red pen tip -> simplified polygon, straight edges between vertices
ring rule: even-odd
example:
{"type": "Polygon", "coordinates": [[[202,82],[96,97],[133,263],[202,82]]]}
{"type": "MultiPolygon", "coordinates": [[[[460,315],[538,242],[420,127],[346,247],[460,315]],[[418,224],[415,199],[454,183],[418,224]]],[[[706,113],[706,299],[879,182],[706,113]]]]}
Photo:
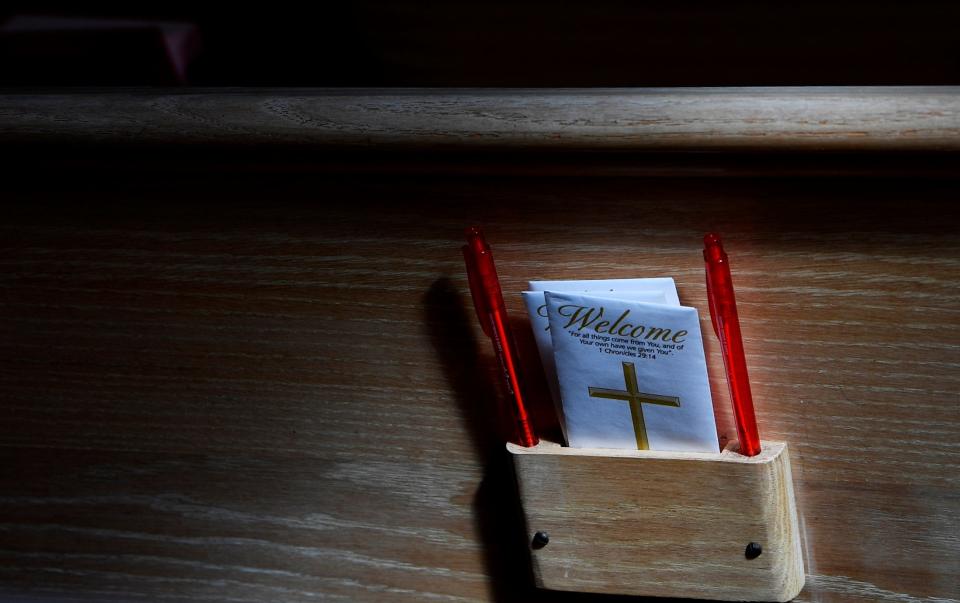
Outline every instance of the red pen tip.
{"type": "Polygon", "coordinates": [[[716,262],[723,261],[726,257],[720,237],[717,233],[709,232],[704,237],[704,259],[709,262],[716,262]]]}
{"type": "Polygon", "coordinates": [[[486,242],[481,229],[479,226],[474,225],[465,229],[465,235],[468,244],[474,253],[480,254],[489,251],[489,247],[486,242]]]}

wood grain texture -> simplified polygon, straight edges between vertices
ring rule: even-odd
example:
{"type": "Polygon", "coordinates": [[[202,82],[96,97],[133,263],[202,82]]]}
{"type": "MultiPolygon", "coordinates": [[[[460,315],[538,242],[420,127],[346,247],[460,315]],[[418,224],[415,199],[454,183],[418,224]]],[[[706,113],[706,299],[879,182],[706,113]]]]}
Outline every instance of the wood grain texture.
{"type": "Polygon", "coordinates": [[[541,531],[550,535],[547,545],[531,547],[534,578],[540,587],[556,590],[736,601],[791,601],[804,585],[804,569],[788,449],[786,443],[765,441],[760,455],[748,458],[731,451],[735,443],[719,454],[571,449],[543,440],[537,447],[506,446],[512,455],[529,542],[541,531]],[[749,542],[762,545],[761,556],[749,560],[744,553],[749,542]]]}
{"type": "Polygon", "coordinates": [[[318,148],[394,150],[399,149],[485,150],[535,149],[553,151],[832,151],[960,151],[960,87],[898,87],[834,88],[775,88],[605,89],[571,90],[385,89],[189,90],[166,92],[152,90],[0,95],[0,135],[6,143],[88,143],[130,145],[170,144],[291,145],[318,148]]]}
{"type": "MultiPolygon", "coordinates": [[[[489,414],[497,369],[469,302],[459,249],[464,225],[482,223],[494,248],[509,308],[523,327],[520,291],[527,279],[675,276],[682,303],[699,307],[721,439],[733,432],[721,360],[707,317],[700,240],[706,229],[722,231],[731,259],[762,437],[790,442],[808,582],[798,602],[953,603],[960,600],[960,397],[960,186],[956,180],[583,178],[370,176],[226,172],[204,165],[198,175],[88,168],[67,179],[39,164],[30,178],[5,180],[0,250],[0,596],[17,601],[594,601],[594,597],[534,590],[509,464],[489,414]]],[[[168,131],[224,132],[225,140],[241,140],[244,134],[179,104],[186,96],[167,101],[187,115],[168,131]]],[[[124,119],[119,100],[117,120],[104,115],[93,137],[150,135],[149,123],[124,119]]],[[[43,138],[63,128],[38,107],[16,136],[43,138]]]]}

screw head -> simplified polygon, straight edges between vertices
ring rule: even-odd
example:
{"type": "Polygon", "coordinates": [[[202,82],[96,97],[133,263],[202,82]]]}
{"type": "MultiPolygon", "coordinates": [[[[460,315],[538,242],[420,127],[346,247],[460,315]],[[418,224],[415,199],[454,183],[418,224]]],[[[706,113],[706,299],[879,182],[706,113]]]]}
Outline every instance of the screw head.
{"type": "Polygon", "coordinates": [[[750,542],[745,549],[745,555],[746,559],[751,560],[756,558],[761,555],[762,551],[762,545],[758,543],[754,542],[750,542]]]}
{"type": "Polygon", "coordinates": [[[549,542],[549,535],[545,532],[539,531],[534,534],[532,541],[532,548],[536,549],[540,549],[546,546],[549,542]]]}

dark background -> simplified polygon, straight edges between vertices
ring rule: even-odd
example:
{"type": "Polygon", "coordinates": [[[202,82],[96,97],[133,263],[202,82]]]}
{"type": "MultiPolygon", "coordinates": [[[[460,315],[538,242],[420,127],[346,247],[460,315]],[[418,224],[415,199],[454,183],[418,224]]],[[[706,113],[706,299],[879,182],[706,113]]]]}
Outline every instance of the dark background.
{"type": "MultiPolygon", "coordinates": [[[[192,2],[144,2],[118,7],[103,3],[63,3],[7,2],[0,17],[23,13],[156,19],[194,22],[199,29],[204,49],[189,69],[189,84],[205,86],[506,86],[537,87],[598,86],[883,85],[960,84],[960,2],[805,2],[799,3],[731,2],[539,1],[507,2],[483,0],[382,2],[365,0],[347,3],[256,3],[245,9],[239,3],[198,6],[192,2]]],[[[0,65],[3,84],[167,84],[145,65],[148,60],[128,49],[131,40],[120,39],[118,50],[100,48],[89,60],[71,53],[49,64],[26,70],[24,57],[5,51],[0,65]]]]}

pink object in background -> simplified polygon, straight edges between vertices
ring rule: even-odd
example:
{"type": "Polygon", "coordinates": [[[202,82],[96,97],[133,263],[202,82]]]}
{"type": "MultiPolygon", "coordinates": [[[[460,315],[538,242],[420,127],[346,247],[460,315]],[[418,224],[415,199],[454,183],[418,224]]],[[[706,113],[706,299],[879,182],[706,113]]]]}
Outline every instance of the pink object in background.
{"type": "Polygon", "coordinates": [[[0,73],[3,83],[52,84],[186,84],[188,80],[188,67],[201,50],[199,29],[194,23],[145,19],[128,19],[33,15],[16,15],[0,26],[0,38],[3,44],[0,73]]]}

